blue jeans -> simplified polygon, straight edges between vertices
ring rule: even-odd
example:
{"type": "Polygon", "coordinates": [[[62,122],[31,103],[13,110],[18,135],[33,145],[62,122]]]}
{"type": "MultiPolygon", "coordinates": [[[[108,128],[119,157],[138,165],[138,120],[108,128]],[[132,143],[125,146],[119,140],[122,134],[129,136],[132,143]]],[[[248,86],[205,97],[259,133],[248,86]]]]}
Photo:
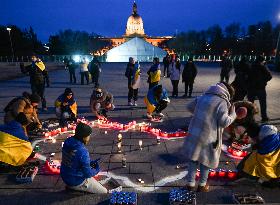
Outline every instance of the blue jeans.
{"type": "Polygon", "coordinates": [[[198,165],[200,165],[200,175],[199,186],[205,186],[207,182],[209,172],[209,168],[200,163],[196,161],[190,161],[189,163],[187,179],[187,185],[190,186],[194,187],[195,185],[195,181],[197,170],[198,165]]]}

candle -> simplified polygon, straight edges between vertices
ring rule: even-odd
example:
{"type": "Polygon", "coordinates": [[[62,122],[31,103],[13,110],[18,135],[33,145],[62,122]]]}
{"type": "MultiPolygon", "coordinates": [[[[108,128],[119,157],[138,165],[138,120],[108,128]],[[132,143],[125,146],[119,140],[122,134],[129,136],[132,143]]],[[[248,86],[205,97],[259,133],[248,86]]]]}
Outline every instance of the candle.
{"type": "Polygon", "coordinates": [[[122,167],[125,168],[126,166],[126,158],[127,157],[123,156],[122,161],[122,167]]]}
{"type": "Polygon", "coordinates": [[[141,140],[139,140],[139,146],[141,151],[143,148],[142,149],[143,141],[141,140]]]}
{"type": "Polygon", "coordinates": [[[157,143],[159,146],[160,142],[160,138],[161,137],[157,136],[157,143]]]}
{"type": "Polygon", "coordinates": [[[118,149],[118,152],[121,153],[121,143],[120,141],[117,145],[118,149]]]}
{"type": "Polygon", "coordinates": [[[122,134],[120,132],[118,135],[118,142],[122,142],[122,134]]]}
{"type": "Polygon", "coordinates": [[[54,137],[52,140],[52,143],[56,143],[56,139],[54,137]]]}
{"type": "Polygon", "coordinates": [[[64,143],[63,141],[61,145],[63,148],[64,143]]]}
{"type": "Polygon", "coordinates": [[[109,132],[106,131],[103,133],[107,134],[109,132]]]}

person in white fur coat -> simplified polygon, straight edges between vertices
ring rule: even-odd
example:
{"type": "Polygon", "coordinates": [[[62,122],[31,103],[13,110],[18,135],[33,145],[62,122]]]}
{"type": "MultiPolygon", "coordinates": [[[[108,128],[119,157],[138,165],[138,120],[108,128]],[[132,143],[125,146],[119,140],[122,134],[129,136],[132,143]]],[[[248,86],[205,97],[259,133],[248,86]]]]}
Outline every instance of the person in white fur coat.
{"type": "Polygon", "coordinates": [[[189,136],[185,140],[183,147],[184,155],[189,161],[186,189],[194,191],[195,189],[195,178],[198,164],[200,167],[200,179],[197,191],[204,192],[209,191],[209,186],[207,183],[209,169],[214,169],[218,167],[222,144],[222,137],[223,129],[229,126],[236,118],[235,107],[230,102],[230,101],[234,94],[234,88],[225,82],[223,82],[209,87],[207,91],[201,96],[197,98],[191,103],[187,107],[189,111],[193,114],[188,130],[189,136]]]}

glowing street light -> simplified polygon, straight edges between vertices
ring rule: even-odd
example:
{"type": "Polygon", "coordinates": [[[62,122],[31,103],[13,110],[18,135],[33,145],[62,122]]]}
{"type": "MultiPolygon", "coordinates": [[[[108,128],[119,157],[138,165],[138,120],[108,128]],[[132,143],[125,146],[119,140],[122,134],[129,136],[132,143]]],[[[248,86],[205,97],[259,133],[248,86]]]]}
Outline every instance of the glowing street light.
{"type": "Polygon", "coordinates": [[[8,27],[5,29],[8,31],[9,35],[11,49],[12,55],[12,62],[14,62],[14,53],[12,41],[11,36],[11,31],[12,29],[8,27]]]}

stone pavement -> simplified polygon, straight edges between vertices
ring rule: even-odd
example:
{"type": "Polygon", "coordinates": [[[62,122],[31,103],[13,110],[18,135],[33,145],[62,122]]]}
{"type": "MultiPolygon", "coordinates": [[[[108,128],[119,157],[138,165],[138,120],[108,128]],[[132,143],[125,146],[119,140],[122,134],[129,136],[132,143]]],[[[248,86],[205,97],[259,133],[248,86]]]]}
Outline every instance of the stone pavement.
{"type": "MultiPolygon", "coordinates": [[[[183,140],[169,141],[161,139],[161,144],[157,145],[156,140],[153,136],[143,133],[131,132],[123,133],[123,153],[117,153],[116,141],[118,132],[109,130],[107,135],[103,130],[94,129],[91,142],[88,147],[92,158],[102,158],[102,171],[110,173],[124,180],[119,180],[125,190],[139,192],[139,204],[168,204],[168,192],[172,188],[181,186],[185,184],[185,178],[182,178],[185,174],[187,164],[180,153],[183,140]],[[122,169],[121,162],[125,151],[127,162],[127,167],[122,169]],[[138,143],[139,139],[143,140],[143,151],[139,150],[138,143]],[[142,185],[136,180],[140,178],[146,182],[142,185]],[[181,178],[179,180],[171,179],[175,177],[181,178]],[[176,169],[177,164],[180,168],[176,169]]],[[[109,196],[66,192],[61,178],[57,175],[47,175],[40,171],[32,184],[19,185],[13,182],[14,173],[5,173],[0,171],[0,204],[108,204],[109,196]]],[[[111,120],[126,123],[133,120],[144,122],[143,116],[145,112],[143,98],[147,91],[146,74],[149,64],[142,64],[142,86],[137,108],[131,108],[127,106],[127,81],[124,75],[126,65],[121,63],[110,63],[102,65],[101,85],[110,92],[114,94],[116,110],[108,114],[111,120]]],[[[198,204],[232,204],[231,195],[234,191],[257,192],[263,196],[267,203],[280,203],[279,189],[272,189],[263,188],[251,181],[237,183],[224,180],[210,180],[211,188],[210,193],[198,193],[198,204]]],[[[68,74],[63,70],[50,72],[51,82],[51,87],[46,90],[47,103],[49,108],[47,113],[40,113],[40,119],[55,117],[53,103],[57,96],[63,92],[65,87],[71,87],[78,102],[80,115],[91,117],[88,105],[93,86],[69,85],[68,80],[68,74]]],[[[165,111],[166,117],[164,122],[159,124],[153,122],[153,126],[168,131],[174,131],[187,126],[191,115],[185,108],[186,104],[192,100],[180,98],[171,99],[171,103],[165,111]]],[[[0,82],[0,119],[3,120],[3,108],[12,98],[30,89],[28,76],[10,81],[0,82]]],[[[201,64],[194,88],[194,96],[201,95],[209,85],[216,83],[219,79],[219,70],[215,64],[201,64]]],[[[273,124],[279,127],[280,123],[279,95],[280,79],[279,74],[273,73],[274,77],[268,86],[268,112],[273,124]]],[[[62,139],[58,139],[55,144],[40,143],[41,153],[47,156],[54,152],[59,159],[62,139]]],[[[235,169],[237,162],[222,154],[219,168],[235,169]]],[[[171,91],[171,83],[169,79],[162,79],[162,83],[167,90],[171,91]]],[[[179,96],[183,95],[183,84],[179,85],[179,96]]]]}

